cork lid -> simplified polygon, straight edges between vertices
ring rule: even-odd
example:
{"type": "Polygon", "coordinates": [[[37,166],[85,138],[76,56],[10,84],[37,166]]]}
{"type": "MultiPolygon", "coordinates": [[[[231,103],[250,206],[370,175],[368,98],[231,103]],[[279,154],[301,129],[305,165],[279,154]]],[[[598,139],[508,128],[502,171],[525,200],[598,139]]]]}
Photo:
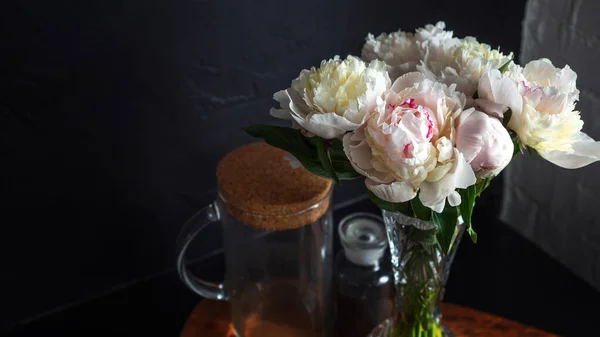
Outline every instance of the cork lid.
{"type": "Polygon", "coordinates": [[[224,209],[234,218],[246,225],[261,229],[274,230],[283,230],[297,228],[315,221],[325,214],[329,206],[329,195],[333,181],[312,174],[303,167],[294,165],[287,159],[288,153],[263,142],[258,142],[242,146],[225,155],[218,164],[216,172],[219,189],[219,195],[224,209]]]}

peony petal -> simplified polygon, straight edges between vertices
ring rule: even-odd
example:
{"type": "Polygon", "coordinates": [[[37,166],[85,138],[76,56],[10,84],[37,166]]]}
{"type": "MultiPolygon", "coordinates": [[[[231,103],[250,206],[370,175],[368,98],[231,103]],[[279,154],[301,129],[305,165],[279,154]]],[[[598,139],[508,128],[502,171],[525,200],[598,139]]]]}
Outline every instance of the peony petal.
{"type": "Polygon", "coordinates": [[[460,195],[458,192],[454,191],[448,196],[448,202],[452,207],[460,205],[462,200],[460,195]]]}
{"type": "Polygon", "coordinates": [[[513,117],[521,114],[522,110],[523,100],[521,95],[515,82],[507,77],[503,77],[497,69],[493,69],[483,75],[480,80],[478,88],[478,96],[482,99],[506,106],[512,110],[513,117]]]}
{"type": "Polygon", "coordinates": [[[400,77],[396,79],[392,85],[391,90],[398,93],[407,88],[411,87],[415,84],[420,82],[427,78],[425,74],[418,72],[412,72],[405,74],[400,77]]]}
{"type": "Polygon", "coordinates": [[[463,77],[454,75],[451,76],[447,76],[443,77],[442,81],[449,86],[455,83],[456,87],[455,91],[456,90],[463,93],[468,97],[472,97],[477,90],[477,81],[472,80],[468,78],[463,77]]]}
{"type": "Polygon", "coordinates": [[[347,132],[356,129],[359,125],[351,122],[345,118],[334,113],[325,113],[323,114],[314,114],[306,119],[298,119],[293,114],[292,116],[300,125],[312,133],[325,139],[332,139],[341,136],[347,132]]]}
{"type": "Polygon", "coordinates": [[[477,111],[479,111],[474,108],[465,108],[456,120],[456,125],[457,127],[466,120],[473,114],[477,111]]]}
{"type": "Polygon", "coordinates": [[[367,171],[372,169],[373,167],[371,163],[371,152],[370,148],[364,139],[360,140],[357,140],[354,132],[348,133],[343,137],[343,146],[344,152],[349,161],[355,170],[360,174],[368,177],[367,171]]]}
{"type": "Polygon", "coordinates": [[[410,72],[414,72],[417,71],[417,65],[418,65],[417,61],[411,61],[398,65],[388,65],[388,72],[391,80],[394,81],[401,76],[410,72]]]}
{"type": "MultiPolygon", "coordinates": [[[[364,101],[366,102],[367,100],[366,96],[362,96],[357,98],[358,101],[352,101],[344,112],[343,117],[355,124],[362,124],[364,121],[366,108],[359,108],[359,102],[364,101]]],[[[375,101],[375,99],[372,100],[375,101]]]]}
{"type": "MultiPolygon", "coordinates": [[[[293,80],[292,81],[290,90],[293,91],[300,92],[298,93],[303,92],[304,88],[306,88],[308,83],[308,79],[310,75],[310,71],[306,69],[302,69],[298,77],[293,80]]],[[[324,60],[322,63],[325,62],[324,60]]]]}
{"type": "Polygon", "coordinates": [[[402,141],[399,142],[404,145],[404,138],[407,137],[409,139],[421,141],[426,141],[427,132],[427,128],[424,129],[426,126],[421,118],[415,116],[415,114],[409,113],[403,116],[400,120],[398,127],[404,132],[396,132],[395,135],[401,134],[402,141]]]}
{"type": "MultiPolygon", "coordinates": [[[[427,207],[428,207],[437,213],[442,213],[443,210],[445,206],[445,199],[441,199],[437,201],[427,205],[423,204],[427,207]]],[[[423,203],[421,196],[420,198],[422,203],[423,203]]]]}
{"type": "Polygon", "coordinates": [[[453,167],[453,163],[452,162],[448,162],[448,163],[441,165],[439,165],[432,170],[427,176],[426,181],[430,182],[434,182],[438,181],[444,177],[452,168],[453,167]]]}
{"type": "Polygon", "coordinates": [[[307,105],[301,93],[291,89],[287,89],[286,92],[288,96],[289,102],[289,108],[291,111],[292,118],[294,114],[303,119],[312,112],[311,108],[307,105]]]}
{"type": "Polygon", "coordinates": [[[341,136],[347,132],[356,129],[359,125],[351,122],[345,118],[334,113],[314,113],[306,103],[299,93],[294,90],[286,90],[289,100],[289,107],[291,111],[291,117],[303,128],[311,133],[326,139],[332,139],[341,136]]]}
{"type": "Polygon", "coordinates": [[[512,111],[513,115],[521,112],[523,103],[522,98],[515,83],[509,78],[503,77],[497,82],[493,88],[493,93],[496,103],[500,103],[504,105],[509,107],[512,111]]]}
{"type": "Polygon", "coordinates": [[[557,70],[549,59],[545,58],[540,59],[531,61],[532,62],[527,63],[523,69],[523,74],[527,80],[543,86],[550,85],[556,82],[557,78],[557,70]]]}
{"type": "Polygon", "coordinates": [[[270,115],[276,118],[291,120],[290,112],[289,107],[291,99],[287,93],[287,90],[280,90],[273,95],[273,99],[279,103],[281,108],[280,109],[272,108],[270,110],[270,115]]]}
{"type": "Polygon", "coordinates": [[[426,206],[439,213],[443,210],[446,199],[451,193],[455,192],[455,188],[466,188],[476,183],[476,179],[475,174],[460,152],[455,148],[455,163],[453,168],[441,179],[435,182],[424,181],[420,186],[421,191],[419,197],[422,203],[426,206]]]}
{"type": "Polygon", "coordinates": [[[386,201],[396,203],[405,202],[413,199],[417,195],[417,190],[411,183],[407,182],[398,182],[398,181],[387,184],[380,184],[373,181],[367,178],[365,181],[365,186],[379,198],[386,201]]]}
{"type": "Polygon", "coordinates": [[[463,155],[456,149],[456,167],[448,174],[452,174],[456,188],[460,188],[465,189],[472,185],[476,183],[476,178],[472,169],[469,164],[465,160],[463,155]]]}
{"type": "Polygon", "coordinates": [[[578,99],[579,95],[579,91],[576,87],[577,74],[567,65],[557,73],[557,82],[553,85],[563,92],[570,92],[575,96],[574,99],[578,99]]]}
{"type": "Polygon", "coordinates": [[[573,144],[573,153],[570,153],[558,151],[538,151],[539,154],[545,159],[558,166],[569,169],[575,169],[583,167],[600,160],[600,143],[594,140],[586,134],[580,131],[576,136],[576,140],[573,144]]]}
{"type": "Polygon", "coordinates": [[[389,183],[393,181],[391,178],[387,178],[384,174],[375,170],[372,165],[372,158],[371,149],[368,144],[364,139],[364,130],[360,128],[351,133],[347,133],[343,138],[343,149],[353,168],[360,174],[378,183],[389,183]]]}
{"type": "Polygon", "coordinates": [[[454,149],[451,142],[446,136],[440,138],[436,141],[435,146],[438,151],[438,161],[442,163],[445,162],[450,161],[452,158],[454,153],[453,149],[454,149]]]}
{"type": "Polygon", "coordinates": [[[546,87],[542,92],[543,94],[538,101],[536,105],[536,110],[541,111],[552,114],[560,114],[569,109],[573,111],[574,101],[569,100],[573,97],[565,93],[560,93],[554,88],[550,87],[546,87]]]}
{"type": "Polygon", "coordinates": [[[474,101],[478,109],[484,112],[493,117],[502,119],[504,117],[504,113],[509,108],[501,104],[486,100],[482,99],[475,99],[474,101]]]}
{"type": "Polygon", "coordinates": [[[478,155],[484,146],[484,139],[483,141],[484,134],[489,129],[488,116],[481,112],[473,109],[468,109],[459,118],[457,125],[456,142],[456,147],[464,156],[466,161],[469,163],[478,155]]]}
{"type": "Polygon", "coordinates": [[[488,126],[487,130],[483,131],[484,147],[482,151],[476,159],[470,162],[471,167],[476,171],[477,178],[487,178],[492,176],[496,176],[509,164],[513,157],[514,145],[512,138],[506,129],[498,119],[488,117],[488,126]]]}

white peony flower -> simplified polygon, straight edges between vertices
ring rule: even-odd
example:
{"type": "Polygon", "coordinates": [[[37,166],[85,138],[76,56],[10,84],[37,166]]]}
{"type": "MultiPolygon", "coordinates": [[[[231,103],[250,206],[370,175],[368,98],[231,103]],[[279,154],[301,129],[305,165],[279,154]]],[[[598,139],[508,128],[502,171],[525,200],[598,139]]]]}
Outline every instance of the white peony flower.
{"type": "Polygon", "coordinates": [[[457,90],[462,92],[468,96],[473,96],[477,89],[478,83],[482,75],[488,71],[493,69],[497,69],[510,62],[513,56],[512,53],[508,55],[504,55],[497,49],[492,49],[489,45],[478,42],[474,37],[466,37],[454,48],[448,49],[445,63],[439,63],[445,67],[433,66],[430,62],[418,67],[421,72],[428,72],[435,76],[441,81],[449,85],[456,84],[457,90]]]}
{"type": "Polygon", "coordinates": [[[384,61],[388,66],[388,70],[392,81],[405,73],[417,70],[434,77],[448,85],[456,84],[458,90],[470,97],[475,93],[479,79],[487,70],[498,69],[512,59],[512,54],[506,55],[484,43],[479,43],[474,37],[468,37],[461,39],[454,37],[452,31],[446,31],[445,22],[439,22],[434,25],[430,24],[416,30],[415,34],[400,31],[388,34],[381,34],[376,38],[369,33],[362,51],[362,58],[366,61],[377,59],[384,61]]]}
{"type": "Polygon", "coordinates": [[[499,120],[473,108],[471,108],[462,112],[457,121],[456,147],[464,156],[466,161],[468,162],[478,178],[487,178],[498,175],[510,162],[513,156],[514,146],[511,137],[506,129],[499,120]]]}
{"type": "Polygon", "coordinates": [[[576,87],[576,74],[567,65],[562,69],[555,68],[549,59],[540,59],[529,63],[523,68],[512,63],[507,72],[503,74],[496,70],[489,71],[481,79],[478,90],[480,99],[476,100],[477,104],[490,114],[499,115],[509,107],[513,114],[507,126],[516,133],[522,146],[532,147],[544,158],[557,165],[566,168],[580,168],[600,159],[600,142],[595,141],[581,131],[583,124],[578,111],[575,110],[575,102],[580,95],[576,87]]]}
{"type": "Polygon", "coordinates": [[[274,99],[280,103],[280,109],[273,108],[270,112],[272,116],[285,119],[291,119],[301,127],[313,134],[326,139],[335,138],[355,129],[364,122],[367,111],[372,110],[378,97],[390,87],[391,82],[387,73],[387,67],[385,63],[374,59],[368,64],[353,56],[349,56],[343,61],[337,56],[327,61],[322,61],[320,67],[302,71],[297,79],[292,81],[291,88],[274,93],[274,99]]]}
{"type": "Polygon", "coordinates": [[[411,33],[398,31],[390,34],[383,33],[375,38],[373,34],[368,34],[365,45],[362,50],[362,59],[367,62],[377,59],[384,61],[387,65],[389,74],[392,81],[404,74],[412,71],[416,71],[416,67],[422,58],[420,51],[417,46],[415,36],[411,33]]]}
{"type": "Polygon", "coordinates": [[[474,37],[467,37],[462,40],[460,45],[455,52],[455,59],[459,70],[462,77],[465,77],[475,82],[479,81],[482,75],[488,71],[494,69],[498,69],[512,60],[514,54],[505,55],[498,49],[492,49],[490,45],[478,42],[474,37]]]}
{"type": "Polygon", "coordinates": [[[461,199],[455,188],[465,188],[475,183],[476,179],[473,171],[461,153],[454,146],[455,132],[454,121],[460,113],[465,103],[465,97],[454,90],[454,87],[433,81],[421,73],[414,72],[403,75],[395,81],[390,91],[386,92],[378,101],[375,110],[368,116],[365,124],[354,131],[345,135],[343,140],[345,152],[356,171],[366,177],[366,187],[381,199],[392,202],[405,202],[415,197],[420,188],[419,198],[424,205],[439,213],[443,210],[446,200],[453,206],[460,204],[461,199]]]}
{"type": "Polygon", "coordinates": [[[366,61],[377,59],[384,61],[388,66],[389,73],[392,81],[406,73],[416,71],[418,65],[424,62],[429,69],[435,69],[432,71],[440,71],[446,67],[453,61],[454,51],[461,41],[453,36],[452,31],[445,31],[445,22],[439,22],[435,25],[427,25],[423,28],[417,29],[415,34],[399,31],[388,34],[383,33],[376,38],[371,33],[367,36],[365,45],[362,50],[362,58],[366,61]]]}
{"type": "Polygon", "coordinates": [[[429,24],[422,28],[417,29],[415,36],[423,59],[422,65],[430,71],[437,75],[444,69],[455,64],[454,57],[456,48],[460,45],[461,40],[453,36],[453,31],[445,31],[445,22],[439,22],[434,25],[429,24]]]}

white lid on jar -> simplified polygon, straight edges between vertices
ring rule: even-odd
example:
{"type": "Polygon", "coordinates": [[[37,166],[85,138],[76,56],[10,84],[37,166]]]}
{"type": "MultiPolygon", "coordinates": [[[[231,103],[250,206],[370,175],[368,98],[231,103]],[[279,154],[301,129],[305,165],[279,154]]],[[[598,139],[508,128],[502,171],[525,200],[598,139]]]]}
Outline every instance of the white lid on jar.
{"type": "Polygon", "coordinates": [[[376,265],[383,256],[387,247],[387,237],[384,223],[380,217],[374,214],[361,212],[348,215],[341,220],[338,226],[338,230],[341,243],[344,248],[344,253],[347,259],[356,264],[362,266],[369,266],[376,265]]]}

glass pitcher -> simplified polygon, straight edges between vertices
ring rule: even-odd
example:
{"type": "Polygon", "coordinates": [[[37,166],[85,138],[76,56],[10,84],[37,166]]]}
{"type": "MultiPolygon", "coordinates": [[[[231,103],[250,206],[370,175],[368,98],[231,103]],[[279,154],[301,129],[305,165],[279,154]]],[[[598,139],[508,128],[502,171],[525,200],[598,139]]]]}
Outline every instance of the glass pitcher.
{"type": "Polygon", "coordinates": [[[285,159],[286,153],[263,143],[254,143],[235,150],[223,158],[217,168],[217,178],[219,185],[219,193],[216,201],[193,216],[183,228],[178,245],[177,269],[183,282],[196,293],[208,299],[226,300],[231,303],[232,328],[238,337],[330,337],[332,327],[332,234],[332,216],[329,208],[332,186],[330,181],[313,175],[301,167],[295,167],[285,159]],[[226,267],[224,284],[209,283],[191,274],[185,264],[185,254],[193,239],[206,225],[219,221],[222,225],[226,267]]]}

